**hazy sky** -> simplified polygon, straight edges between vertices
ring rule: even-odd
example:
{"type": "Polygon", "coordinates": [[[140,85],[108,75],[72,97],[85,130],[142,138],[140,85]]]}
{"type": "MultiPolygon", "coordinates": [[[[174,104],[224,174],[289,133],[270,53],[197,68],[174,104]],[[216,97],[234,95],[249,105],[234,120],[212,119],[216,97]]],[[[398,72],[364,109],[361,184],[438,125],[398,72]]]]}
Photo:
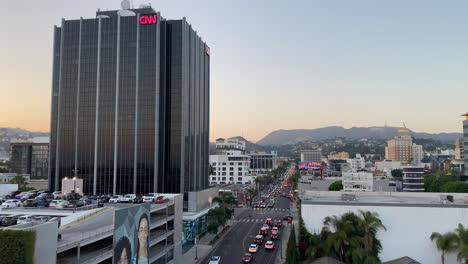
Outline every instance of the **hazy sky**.
{"type": "MultiPolygon", "coordinates": [[[[412,130],[430,132],[461,132],[462,127],[460,114],[468,111],[468,1],[393,0],[389,1],[362,0],[304,0],[300,1],[268,0],[183,0],[157,0],[152,1],[134,0],[134,6],[148,2],[166,18],[175,19],[185,16],[211,48],[211,110],[210,139],[241,135],[254,142],[276,129],[314,128],[335,125],[347,127],[358,126],[381,126],[385,124],[399,126],[404,122],[412,130]]],[[[75,1],[53,0],[2,1],[0,12],[0,127],[17,127],[38,131],[49,131],[53,24],[59,25],[61,18],[73,19],[94,17],[96,9],[120,9],[120,0],[83,0],[75,1]]]]}

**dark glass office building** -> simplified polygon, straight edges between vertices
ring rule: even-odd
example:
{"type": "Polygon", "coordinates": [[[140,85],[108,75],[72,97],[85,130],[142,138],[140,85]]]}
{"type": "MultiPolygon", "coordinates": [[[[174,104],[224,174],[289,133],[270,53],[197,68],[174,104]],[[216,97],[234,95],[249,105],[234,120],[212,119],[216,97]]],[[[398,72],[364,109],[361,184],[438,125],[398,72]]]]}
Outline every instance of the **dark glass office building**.
{"type": "Polygon", "coordinates": [[[182,193],[206,189],[208,185],[208,174],[210,59],[209,48],[185,20],[166,20],[151,8],[111,11],[98,11],[93,19],[63,20],[61,26],[54,28],[50,155],[49,186],[51,190],[60,190],[62,178],[76,176],[84,180],[83,192],[89,194],[122,194],[131,193],[142,194],[151,192],[182,193]]]}

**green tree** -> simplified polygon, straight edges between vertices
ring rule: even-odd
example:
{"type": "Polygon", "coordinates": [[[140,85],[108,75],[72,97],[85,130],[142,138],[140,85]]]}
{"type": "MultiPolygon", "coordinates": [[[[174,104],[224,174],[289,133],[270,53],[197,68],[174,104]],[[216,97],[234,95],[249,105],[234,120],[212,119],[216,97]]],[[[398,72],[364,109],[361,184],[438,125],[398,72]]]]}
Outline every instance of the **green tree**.
{"type": "Polygon", "coordinates": [[[215,175],[215,171],[213,166],[210,164],[209,165],[209,175],[215,175]]]}
{"type": "Polygon", "coordinates": [[[465,229],[463,225],[459,224],[457,229],[456,230],[458,237],[458,243],[457,248],[458,246],[458,251],[457,260],[463,263],[468,263],[468,229],[465,229]]]}
{"type": "Polygon", "coordinates": [[[381,264],[381,262],[378,258],[373,255],[370,249],[358,248],[352,248],[354,249],[350,249],[347,253],[348,257],[351,261],[351,263],[362,264],[381,264]]]}
{"type": "Polygon", "coordinates": [[[361,229],[363,234],[362,242],[365,250],[373,251],[373,256],[378,256],[381,250],[380,242],[378,243],[374,243],[379,240],[376,240],[376,235],[379,229],[382,229],[386,231],[386,228],[378,217],[378,213],[374,212],[366,211],[359,210],[358,216],[359,214],[360,218],[358,221],[358,225],[361,229]]]}
{"type": "Polygon", "coordinates": [[[224,227],[230,217],[227,211],[229,211],[225,208],[219,207],[218,208],[214,208],[209,210],[208,213],[209,223],[211,224],[215,223],[224,227]]]}
{"type": "Polygon", "coordinates": [[[258,191],[259,189],[260,188],[258,187],[263,188],[264,180],[263,176],[256,176],[254,180],[254,181],[256,185],[256,190],[258,191]]]}
{"type": "Polygon", "coordinates": [[[466,183],[453,181],[449,181],[441,186],[440,190],[441,192],[454,193],[467,193],[468,191],[468,186],[466,183]]]}
{"type": "Polygon", "coordinates": [[[287,264],[293,264],[297,263],[297,244],[295,234],[295,229],[293,224],[290,233],[289,239],[287,244],[286,261],[287,264]]]}
{"type": "Polygon", "coordinates": [[[401,169],[395,169],[391,170],[391,173],[392,177],[393,177],[397,179],[401,180],[403,176],[403,170],[401,169]]]}
{"type": "Polygon", "coordinates": [[[348,248],[355,248],[360,247],[360,243],[361,239],[357,234],[356,225],[352,223],[357,221],[352,219],[351,213],[347,213],[340,217],[336,216],[326,217],[324,221],[324,229],[329,232],[329,233],[326,239],[327,247],[327,252],[333,251],[332,254],[337,256],[340,261],[349,262],[346,252],[348,248]]]}
{"type": "Polygon", "coordinates": [[[231,192],[222,192],[219,196],[214,198],[213,201],[219,203],[220,207],[226,208],[224,207],[230,207],[232,211],[232,209],[234,205],[238,205],[238,203],[237,199],[233,196],[231,192]]]}
{"type": "Polygon", "coordinates": [[[437,247],[441,252],[441,264],[445,264],[445,253],[453,252],[457,250],[457,245],[458,247],[459,241],[458,236],[454,233],[453,232],[449,232],[444,234],[441,234],[437,232],[433,232],[430,237],[431,241],[435,241],[437,247]]]}
{"type": "Polygon", "coordinates": [[[18,174],[15,177],[9,181],[9,183],[14,184],[18,184],[18,189],[20,190],[25,188],[26,186],[25,179],[22,175],[18,174]]]}
{"type": "Polygon", "coordinates": [[[252,201],[255,196],[257,195],[257,191],[253,188],[248,188],[245,190],[249,193],[250,199],[249,198],[250,206],[252,205],[252,201]]]}
{"type": "Polygon", "coordinates": [[[423,180],[425,192],[440,192],[442,186],[449,182],[454,181],[454,179],[450,177],[446,177],[439,173],[432,173],[430,174],[424,175],[424,180],[423,180]]]}
{"type": "Polygon", "coordinates": [[[338,180],[340,181],[336,181],[331,184],[328,189],[330,191],[338,191],[343,190],[343,187],[342,180],[338,180]]]}

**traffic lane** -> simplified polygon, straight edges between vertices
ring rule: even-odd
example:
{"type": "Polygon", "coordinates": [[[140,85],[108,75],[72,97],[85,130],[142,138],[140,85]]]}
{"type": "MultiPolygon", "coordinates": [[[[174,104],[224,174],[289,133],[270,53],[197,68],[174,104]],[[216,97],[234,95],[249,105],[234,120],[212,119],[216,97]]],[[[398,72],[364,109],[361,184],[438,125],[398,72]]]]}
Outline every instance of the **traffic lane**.
{"type": "MultiPolygon", "coordinates": [[[[252,253],[254,257],[254,259],[253,263],[262,263],[269,264],[274,263],[275,258],[278,252],[278,246],[281,240],[281,228],[280,231],[280,239],[276,240],[273,240],[270,238],[272,226],[270,228],[267,236],[265,236],[264,242],[261,246],[260,244],[257,253],[252,253]],[[268,240],[269,242],[269,240],[273,241],[274,245],[274,246],[273,250],[269,250],[265,249],[265,245],[268,240]]],[[[257,229],[254,228],[249,236],[250,237],[252,237],[252,242],[248,245],[246,245],[245,252],[249,251],[248,250],[249,245],[253,243],[253,238],[257,235],[258,235],[258,232],[263,225],[263,223],[259,223],[261,224],[256,225],[257,229]]]]}
{"type": "Polygon", "coordinates": [[[253,238],[250,239],[249,236],[253,231],[251,230],[256,230],[257,233],[260,228],[260,224],[255,225],[251,223],[239,223],[234,226],[235,230],[233,230],[226,235],[220,243],[222,243],[201,263],[208,263],[210,258],[213,256],[220,256],[222,263],[229,264],[240,263],[243,255],[248,251],[248,246],[253,242],[253,238]],[[247,250],[244,249],[247,244],[247,250]]]}

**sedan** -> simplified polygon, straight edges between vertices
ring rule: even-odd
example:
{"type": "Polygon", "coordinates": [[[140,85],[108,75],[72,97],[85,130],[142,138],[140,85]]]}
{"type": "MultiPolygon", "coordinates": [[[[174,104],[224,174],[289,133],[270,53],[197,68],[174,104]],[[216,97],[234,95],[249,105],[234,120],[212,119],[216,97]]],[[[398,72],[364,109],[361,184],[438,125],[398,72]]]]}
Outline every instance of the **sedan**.
{"type": "Polygon", "coordinates": [[[272,250],[274,247],[274,245],[272,241],[267,241],[265,245],[265,249],[267,249],[272,250]]]}
{"type": "Polygon", "coordinates": [[[276,220],[274,224],[274,226],[279,228],[282,227],[282,223],[281,220],[276,220]]]}
{"type": "Polygon", "coordinates": [[[215,256],[211,257],[209,264],[220,264],[221,258],[220,256],[215,256]]]}
{"type": "Polygon", "coordinates": [[[266,236],[268,233],[268,229],[263,228],[259,231],[259,235],[266,236]]]}
{"type": "Polygon", "coordinates": [[[277,240],[279,236],[277,235],[279,234],[274,234],[270,235],[270,238],[273,240],[277,240]]]}
{"type": "Polygon", "coordinates": [[[166,197],[164,196],[160,196],[156,198],[154,202],[158,204],[160,204],[168,202],[170,200],[166,197]]]}
{"type": "Polygon", "coordinates": [[[21,207],[21,202],[18,200],[8,200],[3,203],[2,204],[2,208],[8,208],[21,207]]]}
{"type": "Polygon", "coordinates": [[[273,223],[272,219],[271,218],[267,218],[265,221],[265,225],[266,224],[271,226],[273,223]]]}
{"type": "Polygon", "coordinates": [[[256,244],[251,244],[249,247],[249,253],[256,253],[258,250],[258,245],[256,244]]]}
{"type": "Polygon", "coordinates": [[[246,263],[250,263],[253,259],[253,255],[249,253],[245,253],[242,259],[243,262],[246,263]]]}
{"type": "Polygon", "coordinates": [[[273,227],[272,232],[272,234],[278,234],[279,232],[279,231],[278,227],[273,227]]]}
{"type": "Polygon", "coordinates": [[[4,226],[7,226],[16,225],[18,220],[19,216],[15,215],[11,215],[11,216],[4,217],[2,220],[2,223],[0,223],[4,226]]]}
{"type": "Polygon", "coordinates": [[[264,239],[262,235],[257,235],[254,240],[253,243],[257,244],[261,244],[259,245],[263,244],[263,241],[264,239]]]}
{"type": "Polygon", "coordinates": [[[35,199],[27,199],[27,200],[23,202],[23,206],[26,207],[37,207],[38,205],[38,201],[35,199]]]}
{"type": "Polygon", "coordinates": [[[266,208],[266,204],[264,203],[263,203],[259,206],[262,208],[266,208]]]}

